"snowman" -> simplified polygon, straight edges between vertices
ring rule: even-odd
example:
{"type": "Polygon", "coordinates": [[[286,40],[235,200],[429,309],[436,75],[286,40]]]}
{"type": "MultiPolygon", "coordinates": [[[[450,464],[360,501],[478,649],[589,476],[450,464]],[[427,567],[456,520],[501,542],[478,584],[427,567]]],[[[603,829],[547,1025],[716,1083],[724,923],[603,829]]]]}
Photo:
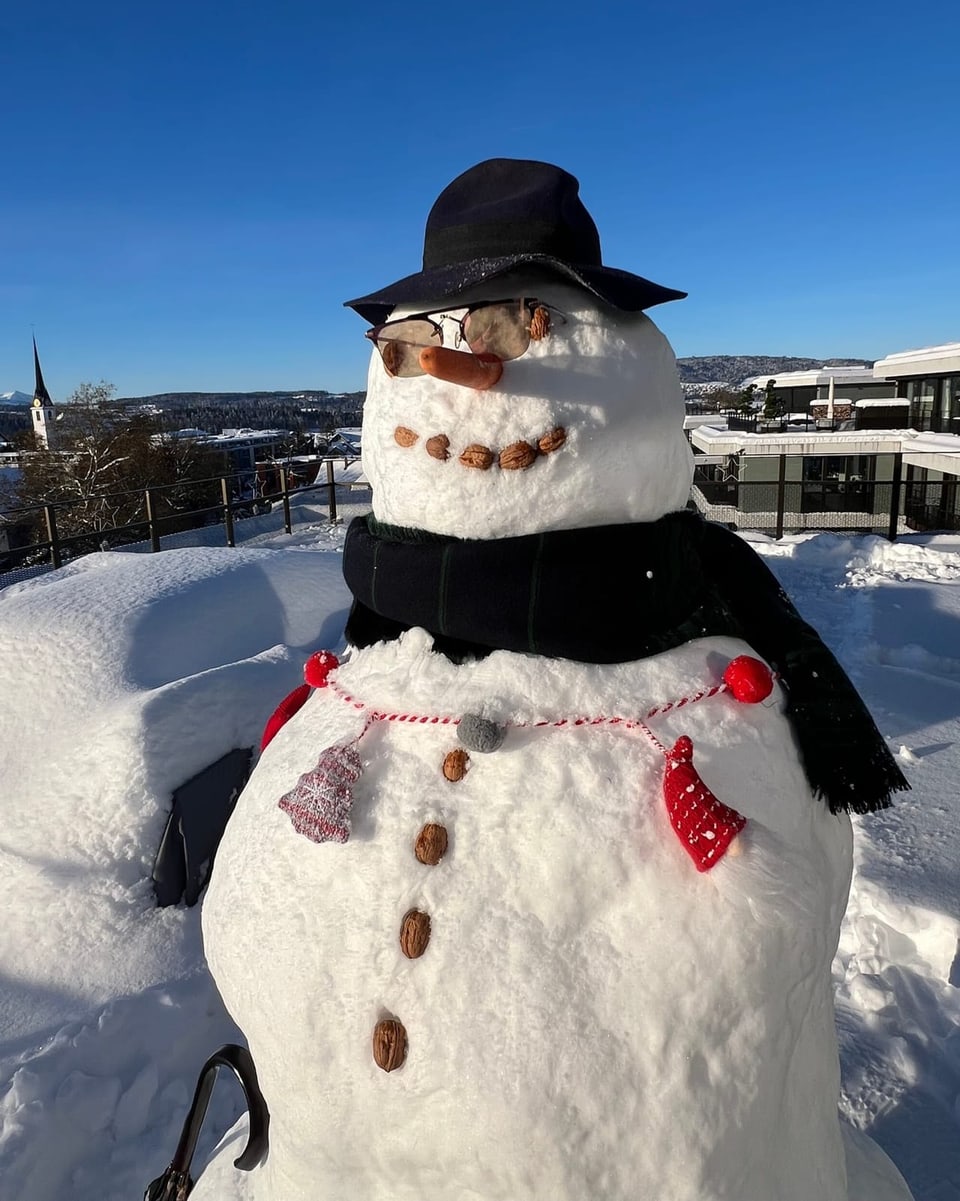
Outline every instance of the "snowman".
{"type": "Polygon", "coordinates": [[[571,174],[547,163],[495,158],[469,169],[443,190],[427,219],[423,271],[348,304],[373,325],[362,450],[374,511],[349,527],[343,573],[354,598],[342,656],[319,652],[305,666],[310,698],[272,733],[226,832],[202,911],[206,955],[224,1001],[248,1039],[271,1116],[269,1156],[251,1173],[233,1171],[243,1124],[228,1135],[195,1188],[200,1201],[908,1201],[908,1187],[879,1147],[838,1120],[839,1069],[830,973],[852,870],[851,813],[880,809],[906,784],[849,679],[746,542],[687,508],[693,469],[674,354],[646,310],[684,294],[603,264],[597,231],[571,174]]]}

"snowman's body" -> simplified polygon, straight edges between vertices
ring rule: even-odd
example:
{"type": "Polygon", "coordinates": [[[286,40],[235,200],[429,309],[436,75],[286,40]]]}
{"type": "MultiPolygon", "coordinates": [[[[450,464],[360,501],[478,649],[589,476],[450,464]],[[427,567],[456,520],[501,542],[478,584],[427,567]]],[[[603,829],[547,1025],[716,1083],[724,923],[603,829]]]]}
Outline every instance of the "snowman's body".
{"type": "MultiPolygon", "coordinates": [[[[270,1201],[858,1201],[856,1157],[850,1182],[837,1109],[839,1077],[830,974],[851,873],[851,823],[811,796],[779,688],[761,705],[741,705],[725,692],[651,717],[649,727],[664,745],[690,734],[703,782],[748,821],[729,853],[699,874],[670,826],[663,799],[664,756],[632,721],[717,684],[728,661],[752,648],[732,637],[706,637],[633,662],[590,663],[505,651],[457,664],[438,652],[426,630],[412,628],[400,637],[349,652],[337,673],[275,737],[256,768],[223,840],[202,915],[208,959],[226,1004],[248,1037],[272,1119],[269,1159],[247,1177],[231,1171],[232,1143],[199,1182],[197,1200],[241,1196],[270,1201]],[[361,736],[349,841],[316,843],[298,833],[278,803],[327,749],[361,736]],[[501,746],[486,754],[471,749],[461,778],[448,779],[443,762],[459,745],[453,719],[478,712],[506,731],[501,746]],[[384,1072],[371,1050],[374,1027],[386,1019],[401,1023],[407,1040],[402,1066],[384,1072]],[[400,926],[413,909],[429,917],[429,941],[416,959],[401,949],[400,926]],[[449,843],[439,863],[422,863],[413,846],[427,824],[444,827],[449,843]]],[[[478,396],[439,379],[390,379],[374,355],[365,412],[364,460],[380,520],[479,540],[614,522],[649,522],[683,506],[691,478],[680,391],[669,346],[646,316],[599,315],[580,291],[553,286],[546,297],[567,319],[506,370],[501,387],[478,396]],[[566,442],[525,471],[481,472],[422,452],[426,438],[442,432],[451,446],[505,446],[560,427],[566,442]]],[[[909,1197],[892,1166],[883,1160],[878,1201],[909,1197]]],[[[512,295],[502,281],[486,295],[512,295]]]]}

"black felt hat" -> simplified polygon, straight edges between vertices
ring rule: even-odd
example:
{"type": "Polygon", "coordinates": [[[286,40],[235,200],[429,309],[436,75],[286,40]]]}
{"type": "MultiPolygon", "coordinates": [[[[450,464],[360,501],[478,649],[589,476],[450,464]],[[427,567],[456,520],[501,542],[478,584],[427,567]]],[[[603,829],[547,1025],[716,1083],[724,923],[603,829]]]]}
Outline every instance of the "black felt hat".
{"type": "Polygon", "coordinates": [[[498,158],[483,161],[457,177],[439,196],[427,217],[422,270],[373,293],[344,303],[373,324],[385,321],[396,304],[412,305],[450,299],[480,283],[529,264],[583,288],[615,308],[637,312],[687,295],[633,274],[603,265],[598,229],[579,196],[579,180],[562,169],[544,162],[498,158]]]}

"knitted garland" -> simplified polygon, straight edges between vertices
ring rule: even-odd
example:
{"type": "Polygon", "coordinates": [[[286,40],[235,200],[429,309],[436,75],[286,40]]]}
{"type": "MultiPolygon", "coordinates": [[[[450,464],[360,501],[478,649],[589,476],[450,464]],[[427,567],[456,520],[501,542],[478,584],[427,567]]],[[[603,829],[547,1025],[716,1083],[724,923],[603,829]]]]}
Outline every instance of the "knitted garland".
{"type": "MultiPolygon", "coordinates": [[[[668,751],[645,722],[653,718],[729,691],[741,703],[760,703],[772,692],[773,676],[765,664],[748,656],[739,656],[728,665],[722,682],[648,710],[643,719],[618,716],[567,717],[550,720],[507,722],[503,728],[580,727],[615,726],[644,733],[665,758],[663,794],[670,823],[698,871],[705,872],[718,863],[746,823],[746,818],[713,796],[693,766],[693,746],[689,737],[682,735],[668,751]]],[[[314,842],[349,840],[352,790],[362,771],[357,745],[374,722],[383,721],[401,724],[459,726],[476,717],[384,711],[372,708],[329,678],[339,663],[332,653],[324,650],[311,657],[305,668],[306,687],[329,688],[340,700],[366,715],[365,724],[358,736],[324,749],[315,767],[303,774],[277,804],[290,817],[296,831],[314,842]]],[[[301,706],[300,688],[283,701],[267,724],[272,736],[301,706]],[[289,703],[296,695],[298,704],[289,703]]],[[[502,739],[494,739],[487,749],[494,750],[502,739]]]]}

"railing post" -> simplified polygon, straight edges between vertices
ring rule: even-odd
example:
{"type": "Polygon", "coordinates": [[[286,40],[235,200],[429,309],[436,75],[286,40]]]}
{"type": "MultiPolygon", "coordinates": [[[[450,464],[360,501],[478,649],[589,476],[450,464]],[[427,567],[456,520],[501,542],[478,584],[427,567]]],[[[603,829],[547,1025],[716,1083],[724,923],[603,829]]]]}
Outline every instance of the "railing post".
{"type": "Polygon", "coordinates": [[[62,562],[60,552],[55,513],[53,505],[44,505],[44,510],[48,539],[50,543],[50,559],[53,569],[59,568],[62,562]]]}
{"type": "Polygon", "coordinates": [[[337,523],[337,510],[333,459],[328,459],[326,464],[327,472],[328,503],[329,509],[329,520],[331,524],[337,523]]]}
{"type": "Polygon", "coordinates": [[[887,537],[891,542],[896,540],[899,527],[899,520],[900,496],[902,476],[902,452],[898,452],[894,456],[893,474],[891,492],[891,502],[887,537]]]}
{"type": "Polygon", "coordinates": [[[776,540],[783,538],[784,528],[785,493],[786,471],[786,453],[779,454],[778,475],[776,540]]]}
{"type": "Polygon", "coordinates": [[[152,490],[148,487],[145,491],[145,507],[151,544],[151,550],[155,553],[161,551],[159,532],[157,526],[154,506],[153,501],[152,490]]]}
{"type": "Polygon", "coordinates": [[[290,501],[287,472],[285,466],[281,465],[279,471],[284,517],[284,524],[285,532],[289,535],[292,531],[290,501]]]}
{"type": "Polygon", "coordinates": [[[228,480],[221,476],[221,490],[227,546],[231,548],[235,546],[233,516],[231,505],[228,480]]]}

